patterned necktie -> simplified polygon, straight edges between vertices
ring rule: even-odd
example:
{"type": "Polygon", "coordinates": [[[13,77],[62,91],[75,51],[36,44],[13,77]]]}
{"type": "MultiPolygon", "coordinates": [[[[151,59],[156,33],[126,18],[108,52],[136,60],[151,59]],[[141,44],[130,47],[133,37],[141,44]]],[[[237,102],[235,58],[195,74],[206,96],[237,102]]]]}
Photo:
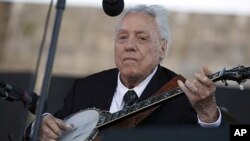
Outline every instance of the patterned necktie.
{"type": "Polygon", "coordinates": [[[123,99],[124,103],[125,101],[125,106],[124,107],[133,105],[138,99],[138,97],[135,91],[133,90],[128,90],[124,96],[123,99]]]}

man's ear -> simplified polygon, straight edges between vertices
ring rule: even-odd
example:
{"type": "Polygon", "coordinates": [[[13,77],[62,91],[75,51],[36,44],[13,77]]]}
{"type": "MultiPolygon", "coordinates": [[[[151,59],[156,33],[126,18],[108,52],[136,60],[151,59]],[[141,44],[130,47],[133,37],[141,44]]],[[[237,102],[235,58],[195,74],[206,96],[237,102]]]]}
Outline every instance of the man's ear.
{"type": "Polygon", "coordinates": [[[160,57],[163,59],[165,57],[167,50],[168,46],[167,41],[163,39],[161,44],[160,53],[160,57]]]}

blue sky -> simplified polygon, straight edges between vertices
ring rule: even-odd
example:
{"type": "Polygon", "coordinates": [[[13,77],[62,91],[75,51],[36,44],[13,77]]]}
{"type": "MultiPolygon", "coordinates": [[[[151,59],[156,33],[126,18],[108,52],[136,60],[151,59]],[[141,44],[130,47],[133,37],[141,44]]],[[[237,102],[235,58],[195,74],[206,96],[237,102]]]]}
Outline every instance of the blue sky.
{"type": "MultiPolygon", "coordinates": [[[[250,0],[124,0],[125,4],[125,8],[136,4],[159,4],[163,5],[171,11],[191,12],[204,13],[226,14],[241,15],[250,15],[250,0]]],[[[86,6],[97,7],[101,8],[102,0],[67,0],[67,5],[82,6],[86,6]]],[[[48,3],[51,1],[49,0],[0,0],[1,1],[21,2],[32,3],[48,3]]],[[[58,0],[54,0],[55,2],[58,0]]]]}

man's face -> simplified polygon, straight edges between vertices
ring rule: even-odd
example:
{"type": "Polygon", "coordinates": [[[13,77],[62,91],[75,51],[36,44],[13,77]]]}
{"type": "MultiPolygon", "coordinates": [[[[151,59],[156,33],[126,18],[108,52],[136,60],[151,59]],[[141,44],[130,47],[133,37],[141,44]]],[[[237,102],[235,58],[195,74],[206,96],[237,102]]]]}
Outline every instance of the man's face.
{"type": "Polygon", "coordinates": [[[157,29],[156,24],[152,16],[142,13],[132,13],[125,16],[118,27],[115,42],[115,62],[121,74],[122,80],[133,80],[133,79],[142,81],[149,75],[160,62],[160,57],[164,57],[165,51],[167,46],[163,39],[160,36],[157,29]]]}

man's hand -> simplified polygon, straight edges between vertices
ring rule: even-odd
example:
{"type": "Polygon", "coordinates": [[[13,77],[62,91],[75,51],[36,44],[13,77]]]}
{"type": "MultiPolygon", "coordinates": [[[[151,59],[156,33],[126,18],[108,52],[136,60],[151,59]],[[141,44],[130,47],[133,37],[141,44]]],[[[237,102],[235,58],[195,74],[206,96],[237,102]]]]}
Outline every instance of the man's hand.
{"type": "Polygon", "coordinates": [[[219,118],[219,114],[215,98],[215,93],[216,87],[212,80],[210,80],[207,76],[212,73],[211,72],[207,67],[203,67],[203,71],[199,73],[196,73],[194,74],[195,78],[193,81],[186,80],[186,82],[184,84],[183,82],[178,80],[178,84],[179,86],[184,92],[188,98],[193,107],[196,111],[200,120],[203,122],[210,123],[214,122],[219,118]]]}
{"type": "Polygon", "coordinates": [[[57,140],[61,137],[62,133],[62,131],[68,131],[73,129],[73,126],[65,123],[61,120],[49,114],[44,116],[43,116],[41,124],[40,133],[40,137],[41,141],[53,141],[57,140]]]}

